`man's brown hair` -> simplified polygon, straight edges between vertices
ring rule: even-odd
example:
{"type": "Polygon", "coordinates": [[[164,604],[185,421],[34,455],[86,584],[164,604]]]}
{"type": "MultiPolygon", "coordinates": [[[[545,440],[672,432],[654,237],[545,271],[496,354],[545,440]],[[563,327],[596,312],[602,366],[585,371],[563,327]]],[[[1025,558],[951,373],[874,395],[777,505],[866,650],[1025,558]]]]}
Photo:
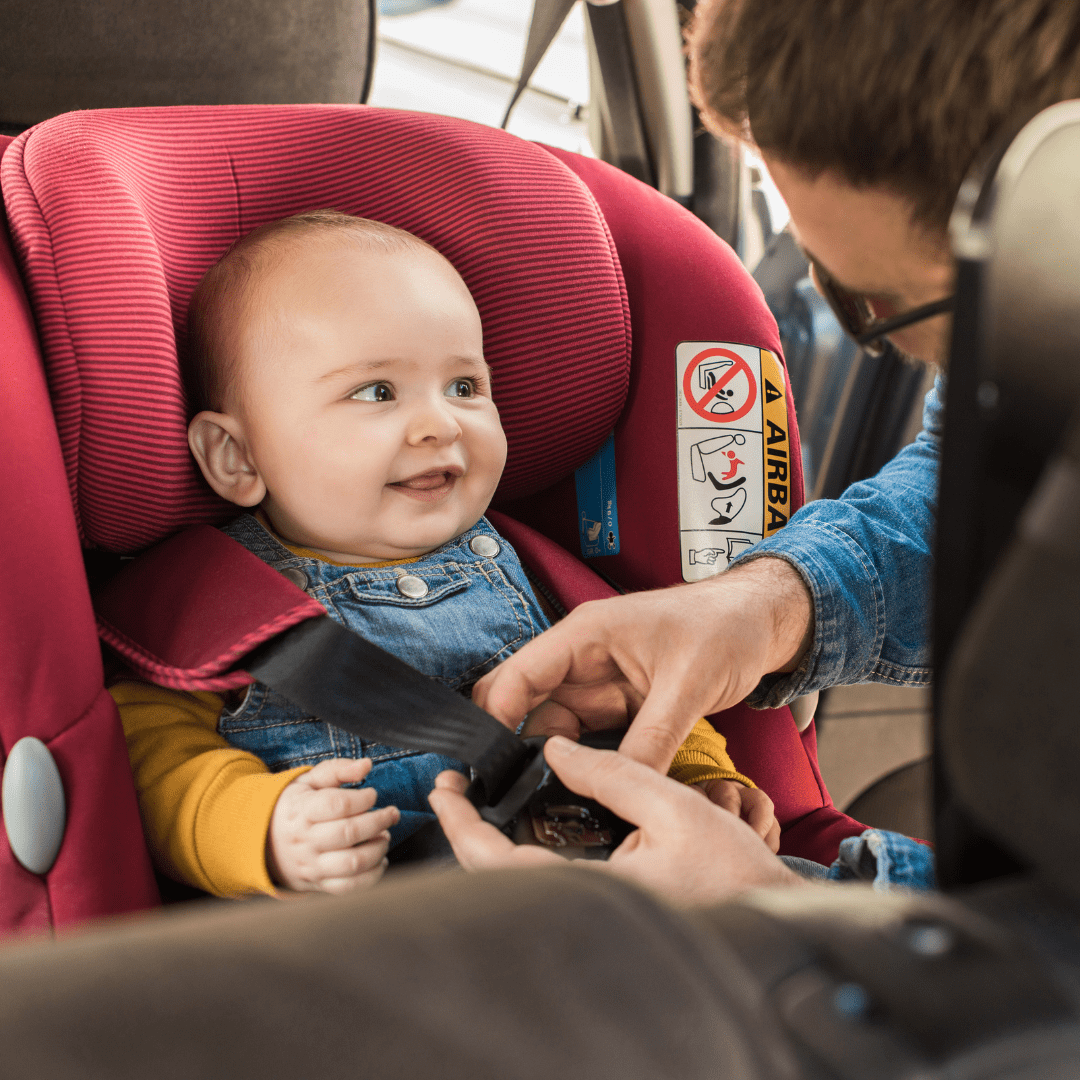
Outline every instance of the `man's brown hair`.
{"type": "Polygon", "coordinates": [[[265,270],[274,259],[287,258],[289,240],[312,234],[346,236],[369,249],[392,251],[410,247],[435,251],[425,240],[395,226],[330,210],[314,210],[264,224],[234,243],[206,273],[193,294],[188,310],[186,347],[180,351],[181,374],[191,416],[205,409],[221,411],[237,379],[236,358],[226,339],[229,325],[246,299],[258,272],[265,270]]]}
{"type": "Polygon", "coordinates": [[[689,34],[691,91],[707,125],[718,134],[736,135],[813,177],[830,170],[856,187],[882,186],[912,201],[914,221],[935,230],[945,228],[960,185],[979,156],[1036,112],[1060,100],[1080,97],[1080,4],[1074,0],[699,0],[689,34]]]}

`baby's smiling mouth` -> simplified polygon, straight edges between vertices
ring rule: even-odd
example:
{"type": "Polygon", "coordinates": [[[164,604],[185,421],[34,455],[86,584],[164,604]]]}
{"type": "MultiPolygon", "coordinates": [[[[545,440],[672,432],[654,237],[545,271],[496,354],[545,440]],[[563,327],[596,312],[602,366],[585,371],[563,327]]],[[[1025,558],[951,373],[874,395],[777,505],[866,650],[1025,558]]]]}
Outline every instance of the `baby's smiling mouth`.
{"type": "Polygon", "coordinates": [[[439,469],[433,469],[387,485],[411,497],[425,501],[438,499],[449,493],[457,480],[465,471],[459,466],[454,465],[439,469]]]}

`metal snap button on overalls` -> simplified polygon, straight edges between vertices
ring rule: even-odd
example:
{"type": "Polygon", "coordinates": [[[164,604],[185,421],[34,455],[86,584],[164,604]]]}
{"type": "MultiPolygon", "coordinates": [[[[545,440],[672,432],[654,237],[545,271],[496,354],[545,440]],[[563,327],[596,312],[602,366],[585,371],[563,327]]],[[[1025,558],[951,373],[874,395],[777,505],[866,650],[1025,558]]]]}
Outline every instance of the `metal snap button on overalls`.
{"type": "Polygon", "coordinates": [[[491,536],[485,534],[481,534],[474,537],[469,543],[469,547],[473,553],[485,558],[493,558],[498,555],[501,549],[499,543],[491,536]]]}
{"type": "Polygon", "coordinates": [[[408,598],[417,599],[421,598],[427,594],[429,590],[427,583],[419,577],[414,575],[403,575],[397,579],[396,584],[399,592],[404,596],[408,598]]]}
{"type": "Polygon", "coordinates": [[[308,587],[308,579],[306,574],[299,568],[293,567],[284,569],[280,571],[283,576],[299,588],[306,591],[308,587]]]}

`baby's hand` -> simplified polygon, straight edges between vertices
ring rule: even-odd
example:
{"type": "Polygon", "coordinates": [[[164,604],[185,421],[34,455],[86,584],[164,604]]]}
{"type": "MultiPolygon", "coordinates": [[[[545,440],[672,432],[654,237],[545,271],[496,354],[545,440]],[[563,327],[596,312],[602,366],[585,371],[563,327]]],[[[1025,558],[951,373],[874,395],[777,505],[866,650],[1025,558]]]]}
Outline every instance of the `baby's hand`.
{"type": "Polygon", "coordinates": [[[298,777],[284,788],[273,811],[267,838],[267,866],[274,883],[294,891],[323,891],[336,894],[373,885],[384,873],[389,842],[388,829],[401,818],[396,806],[371,810],[378,796],[374,788],[344,789],[339,785],[361,781],[371,769],[370,759],[330,759],[298,777]]]}
{"type": "Polygon", "coordinates": [[[773,801],[761,789],[747,787],[737,781],[714,779],[694,785],[713,803],[744,819],[763,839],[772,852],[777,853],[779,846],[780,826],[775,817],[773,801]]]}

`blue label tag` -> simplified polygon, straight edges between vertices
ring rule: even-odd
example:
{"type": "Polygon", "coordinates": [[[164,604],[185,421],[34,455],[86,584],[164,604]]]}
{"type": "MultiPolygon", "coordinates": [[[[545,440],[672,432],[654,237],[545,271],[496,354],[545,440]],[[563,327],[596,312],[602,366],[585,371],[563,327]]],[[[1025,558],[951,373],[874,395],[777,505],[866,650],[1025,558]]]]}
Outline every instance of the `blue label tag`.
{"type": "Polygon", "coordinates": [[[620,549],[616,489],[614,437],[612,433],[593,458],[576,470],[575,480],[578,508],[580,544],[583,557],[592,558],[618,554],[620,549]]]}

